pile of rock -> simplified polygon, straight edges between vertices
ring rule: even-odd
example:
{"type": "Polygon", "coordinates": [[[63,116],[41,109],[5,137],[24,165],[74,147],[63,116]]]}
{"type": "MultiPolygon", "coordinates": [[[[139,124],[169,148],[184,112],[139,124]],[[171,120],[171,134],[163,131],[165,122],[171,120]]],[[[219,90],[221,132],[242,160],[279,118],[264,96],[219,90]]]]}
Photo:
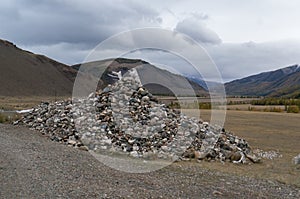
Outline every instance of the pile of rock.
{"type": "Polygon", "coordinates": [[[105,89],[101,93],[97,92],[84,99],[80,98],[52,103],[43,103],[25,115],[15,124],[24,124],[31,128],[39,131],[48,136],[53,140],[86,150],[90,150],[96,153],[124,153],[136,158],[143,158],[148,159],[159,158],[171,160],[192,158],[196,158],[200,160],[210,160],[231,161],[235,163],[245,163],[247,159],[256,162],[260,161],[253,155],[251,155],[251,150],[248,144],[245,140],[233,135],[221,128],[212,126],[195,118],[185,116],[178,111],[169,108],[163,104],[159,104],[157,101],[141,84],[138,76],[136,70],[132,69],[128,74],[114,84],[109,86],[105,89]]]}

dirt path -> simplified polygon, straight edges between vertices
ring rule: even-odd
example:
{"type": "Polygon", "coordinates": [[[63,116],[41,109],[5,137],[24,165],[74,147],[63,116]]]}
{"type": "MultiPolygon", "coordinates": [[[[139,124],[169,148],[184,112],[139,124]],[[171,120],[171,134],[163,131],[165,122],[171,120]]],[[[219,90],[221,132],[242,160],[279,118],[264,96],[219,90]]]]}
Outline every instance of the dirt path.
{"type": "Polygon", "coordinates": [[[31,131],[25,128],[0,124],[0,198],[300,198],[300,191],[295,187],[270,181],[265,181],[249,178],[230,175],[217,172],[211,172],[202,168],[196,163],[183,162],[174,164],[158,171],[144,174],[133,174],[117,171],[105,166],[96,160],[87,152],[65,146],[61,144],[53,142],[43,137],[37,132],[31,131]]]}

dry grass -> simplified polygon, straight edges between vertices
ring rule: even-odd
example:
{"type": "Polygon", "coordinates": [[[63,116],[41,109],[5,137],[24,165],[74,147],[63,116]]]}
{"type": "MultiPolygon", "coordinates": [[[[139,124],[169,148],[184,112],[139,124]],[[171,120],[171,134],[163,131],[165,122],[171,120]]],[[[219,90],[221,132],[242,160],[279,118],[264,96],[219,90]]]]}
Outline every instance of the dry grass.
{"type": "Polygon", "coordinates": [[[7,110],[16,110],[29,109],[39,104],[43,101],[54,101],[63,99],[67,99],[69,97],[44,97],[40,96],[36,97],[6,97],[0,96],[0,109],[7,110]]]}
{"type": "MultiPolygon", "coordinates": [[[[263,163],[259,164],[241,165],[237,165],[229,163],[222,164],[217,162],[213,163],[202,162],[200,165],[206,168],[234,174],[250,176],[251,177],[275,180],[285,183],[300,186],[300,166],[297,166],[292,163],[292,158],[300,153],[300,147],[299,143],[300,139],[300,135],[299,131],[300,127],[300,114],[279,113],[261,112],[237,111],[227,111],[227,114],[225,124],[225,128],[240,137],[244,138],[249,142],[253,149],[261,149],[266,151],[273,150],[278,151],[284,156],[281,158],[277,158],[273,160],[263,160],[263,163]]],[[[208,122],[210,119],[210,110],[201,110],[201,117],[208,122]]],[[[196,111],[190,110],[184,110],[191,116],[196,116],[196,111]]]]}

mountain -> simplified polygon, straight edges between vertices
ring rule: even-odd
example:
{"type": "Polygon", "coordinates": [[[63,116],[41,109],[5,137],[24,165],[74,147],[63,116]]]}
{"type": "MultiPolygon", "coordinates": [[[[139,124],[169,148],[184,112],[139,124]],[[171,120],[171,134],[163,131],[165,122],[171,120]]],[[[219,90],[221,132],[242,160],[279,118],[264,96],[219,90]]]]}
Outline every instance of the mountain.
{"type": "Polygon", "coordinates": [[[256,96],[279,97],[300,97],[300,65],[294,65],[287,67],[269,72],[265,72],[229,82],[225,84],[225,88],[228,95],[249,96],[256,96]]]}
{"type": "Polygon", "coordinates": [[[136,68],[139,74],[142,83],[152,94],[159,95],[174,95],[174,93],[178,94],[182,96],[192,96],[195,94],[199,96],[208,96],[208,92],[199,85],[183,76],[172,73],[166,70],[161,69],[149,63],[139,59],[115,58],[117,59],[109,59],[105,60],[86,63],[82,64],[83,66],[82,68],[80,64],[72,66],[73,69],[79,70],[84,73],[86,73],[100,78],[98,87],[103,88],[109,84],[113,84],[114,82],[118,80],[118,74],[123,75],[131,69],[136,68]],[[102,73],[101,78],[99,77],[102,73]]]}
{"type": "Polygon", "coordinates": [[[189,80],[194,82],[201,86],[202,87],[206,90],[208,91],[210,89],[208,88],[209,86],[212,91],[216,88],[220,88],[224,85],[223,84],[218,82],[208,81],[203,80],[203,78],[199,75],[195,75],[185,74],[183,75],[189,79],[189,80]]]}
{"type": "Polygon", "coordinates": [[[203,96],[208,93],[200,86],[182,76],[173,74],[165,70],[160,69],[142,60],[136,59],[128,59],[122,58],[105,60],[87,63],[85,63],[85,71],[80,68],[81,65],[70,66],[60,63],[45,56],[32,53],[21,49],[9,41],[0,40],[0,72],[1,76],[0,81],[0,96],[9,96],[13,97],[28,96],[64,96],[69,97],[72,95],[75,79],[80,76],[85,81],[76,89],[83,90],[86,88],[90,88],[95,82],[98,83],[98,88],[103,88],[109,84],[111,84],[118,80],[117,72],[124,74],[130,69],[142,65],[137,68],[143,83],[148,82],[146,86],[153,94],[164,95],[170,95],[173,93],[170,89],[182,95],[191,95],[195,90],[195,94],[203,96]],[[99,82],[97,76],[99,72],[103,73],[99,82]],[[192,89],[188,88],[190,84],[192,89]]]}
{"type": "Polygon", "coordinates": [[[73,83],[76,77],[77,71],[74,69],[66,65],[53,60],[42,55],[37,55],[27,51],[22,50],[12,43],[8,41],[0,40],[0,72],[1,76],[0,81],[0,96],[71,96],[73,87],[73,83]]]}

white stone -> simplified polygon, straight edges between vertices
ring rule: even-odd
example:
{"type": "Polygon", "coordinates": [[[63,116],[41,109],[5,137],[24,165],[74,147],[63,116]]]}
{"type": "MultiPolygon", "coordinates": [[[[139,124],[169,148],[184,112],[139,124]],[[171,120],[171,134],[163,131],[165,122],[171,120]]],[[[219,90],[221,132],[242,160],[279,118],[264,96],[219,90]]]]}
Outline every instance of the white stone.
{"type": "Polygon", "coordinates": [[[295,164],[300,164],[300,154],[297,155],[297,156],[293,158],[294,165],[295,164]]]}
{"type": "Polygon", "coordinates": [[[136,158],[140,156],[139,155],[137,151],[131,151],[130,153],[130,157],[131,156],[136,158]]]}

